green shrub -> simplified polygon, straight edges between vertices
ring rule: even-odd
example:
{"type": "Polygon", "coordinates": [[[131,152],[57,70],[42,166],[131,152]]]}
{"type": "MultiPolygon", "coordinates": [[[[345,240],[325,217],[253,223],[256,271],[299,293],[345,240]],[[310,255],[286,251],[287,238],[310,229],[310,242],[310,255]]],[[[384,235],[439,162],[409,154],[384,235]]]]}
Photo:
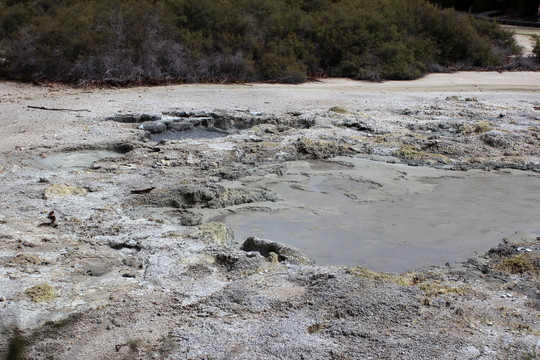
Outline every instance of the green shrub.
{"type": "Polygon", "coordinates": [[[504,29],[497,25],[496,21],[492,21],[474,20],[472,24],[480,36],[486,37],[496,46],[500,49],[506,49],[510,53],[516,55],[520,53],[520,48],[517,44],[513,36],[513,33],[504,29]]]}
{"type": "Polygon", "coordinates": [[[538,36],[536,36],[536,42],[535,46],[533,50],[533,54],[534,54],[537,60],[540,60],[540,37],[538,36]]]}
{"type": "Polygon", "coordinates": [[[101,82],[121,84],[172,81],[249,81],[262,80],[301,83],[309,76],[333,76],[372,80],[391,79],[413,79],[423,75],[428,67],[487,67],[501,64],[506,55],[516,51],[511,34],[491,24],[478,23],[451,10],[443,10],[423,0],[232,0],[225,1],[205,0],[112,0],[108,2],[61,0],[11,1],[0,2],[0,71],[2,76],[13,79],[41,79],[74,83],[101,82]]]}

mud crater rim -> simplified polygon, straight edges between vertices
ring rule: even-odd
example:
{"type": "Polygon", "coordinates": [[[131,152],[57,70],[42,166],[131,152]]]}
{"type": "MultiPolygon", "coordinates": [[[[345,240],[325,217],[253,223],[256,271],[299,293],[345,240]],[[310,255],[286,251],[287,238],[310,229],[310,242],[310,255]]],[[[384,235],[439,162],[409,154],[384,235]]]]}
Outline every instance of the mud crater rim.
{"type": "Polygon", "coordinates": [[[153,141],[189,139],[210,139],[228,136],[258,125],[272,125],[283,126],[282,130],[286,128],[309,128],[315,124],[315,119],[307,119],[296,115],[282,116],[278,117],[260,112],[244,110],[237,110],[225,112],[217,111],[213,112],[197,111],[170,111],[154,114],[119,114],[106,118],[107,120],[125,123],[137,124],[137,128],[146,132],[146,136],[153,141]]]}

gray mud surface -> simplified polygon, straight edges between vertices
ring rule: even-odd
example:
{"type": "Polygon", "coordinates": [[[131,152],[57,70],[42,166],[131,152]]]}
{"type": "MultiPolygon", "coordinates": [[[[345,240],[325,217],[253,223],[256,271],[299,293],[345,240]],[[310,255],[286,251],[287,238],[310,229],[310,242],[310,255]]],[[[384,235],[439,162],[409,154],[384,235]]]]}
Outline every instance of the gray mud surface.
{"type": "Polygon", "coordinates": [[[448,262],[465,261],[472,252],[485,250],[497,245],[502,238],[524,229],[540,234],[539,212],[540,208],[540,175],[534,172],[498,170],[491,171],[475,170],[460,172],[370,161],[365,159],[343,157],[328,159],[323,164],[303,161],[286,163],[288,172],[278,178],[258,180],[258,185],[274,191],[280,200],[253,210],[250,204],[244,212],[240,207],[235,210],[236,214],[226,216],[224,222],[234,230],[235,236],[240,242],[250,236],[272,239],[295,246],[310,256],[320,265],[333,265],[364,266],[376,271],[402,272],[428,265],[442,265],[448,262]]]}
{"type": "Polygon", "coordinates": [[[199,85],[125,89],[76,89],[0,83],[0,184],[0,354],[10,359],[536,359],[540,353],[540,241],[538,215],[540,155],[540,77],[539,73],[434,75],[418,81],[375,84],[337,80],[293,86],[259,84],[226,86],[199,85]],[[321,240],[348,232],[340,228],[326,235],[320,216],[343,226],[364,224],[346,244],[321,240]],[[244,219],[259,225],[269,222],[282,235],[233,232],[233,221],[244,219]],[[280,213],[288,221],[313,219],[312,233],[280,238],[299,230],[274,221],[280,213]],[[194,137],[164,140],[155,137],[168,131],[195,131],[219,133],[219,137],[194,137]],[[87,163],[67,164],[71,154],[87,163]],[[67,111],[48,111],[27,106],[62,109],[67,111]],[[338,258],[325,266],[323,256],[338,258]],[[253,235],[242,251],[238,245],[253,235]],[[307,248],[298,241],[310,237],[307,248]],[[380,252],[364,256],[362,249],[380,252]],[[358,239],[370,240],[358,247],[358,239]]]}

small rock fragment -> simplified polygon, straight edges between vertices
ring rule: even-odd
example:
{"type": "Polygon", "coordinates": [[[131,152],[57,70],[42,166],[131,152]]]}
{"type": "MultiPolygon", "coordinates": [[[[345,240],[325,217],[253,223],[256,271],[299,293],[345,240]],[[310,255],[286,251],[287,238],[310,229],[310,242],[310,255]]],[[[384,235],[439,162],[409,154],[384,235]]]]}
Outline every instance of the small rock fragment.
{"type": "Polygon", "coordinates": [[[278,262],[286,261],[293,264],[312,265],[314,264],[313,260],[300,251],[292,247],[276,242],[268,240],[255,238],[256,237],[249,237],[242,245],[241,249],[245,251],[257,251],[262,255],[274,261],[276,256],[278,262]]]}

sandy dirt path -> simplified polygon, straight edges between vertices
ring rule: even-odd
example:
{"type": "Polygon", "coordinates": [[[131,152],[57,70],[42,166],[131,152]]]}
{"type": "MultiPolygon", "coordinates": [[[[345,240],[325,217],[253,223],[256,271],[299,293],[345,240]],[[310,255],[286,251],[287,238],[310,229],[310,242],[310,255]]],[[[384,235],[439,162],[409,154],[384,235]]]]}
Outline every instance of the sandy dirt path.
{"type": "Polygon", "coordinates": [[[540,36],[540,28],[531,27],[527,27],[508,25],[500,25],[504,28],[513,31],[514,35],[514,39],[516,40],[517,44],[523,48],[523,55],[532,55],[532,52],[536,43],[536,36],[540,36]]]}

